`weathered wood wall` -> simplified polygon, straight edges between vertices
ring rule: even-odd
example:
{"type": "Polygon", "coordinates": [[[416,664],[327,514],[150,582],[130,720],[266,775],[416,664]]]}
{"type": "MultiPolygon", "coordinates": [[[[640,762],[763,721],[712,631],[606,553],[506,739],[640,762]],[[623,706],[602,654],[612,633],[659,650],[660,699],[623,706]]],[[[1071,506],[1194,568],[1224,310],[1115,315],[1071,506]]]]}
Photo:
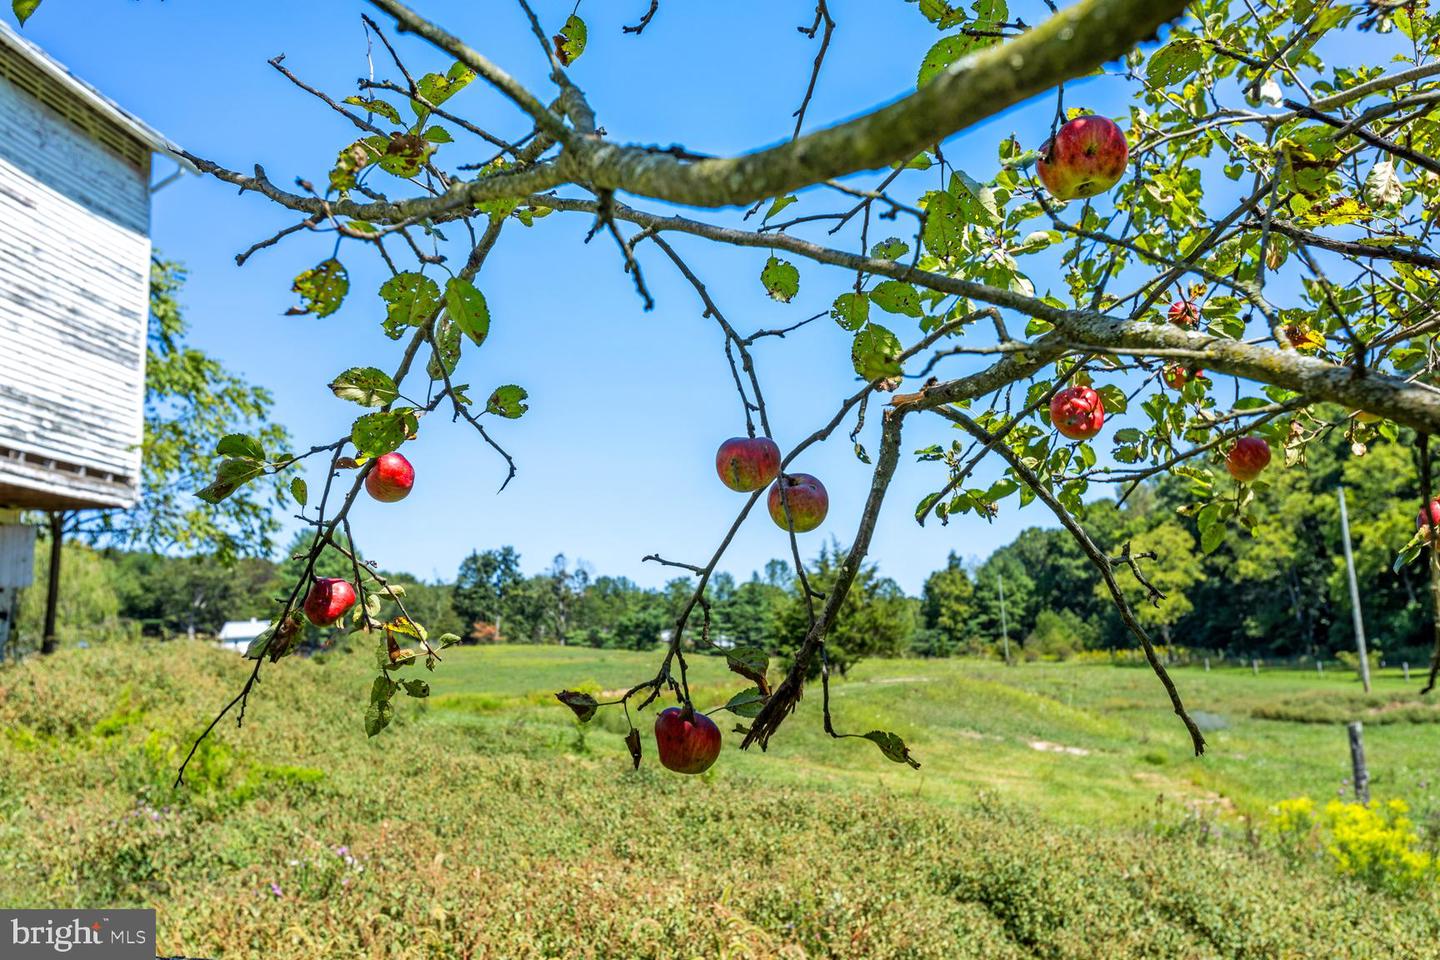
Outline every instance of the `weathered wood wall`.
{"type": "Polygon", "coordinates": [[[138,489],[149,272],[149,152],[131,148],[75,101],[47,87],[42,77],[29,73],[0,47],[0,505],[46,508],[132,505],[138,489]]]}

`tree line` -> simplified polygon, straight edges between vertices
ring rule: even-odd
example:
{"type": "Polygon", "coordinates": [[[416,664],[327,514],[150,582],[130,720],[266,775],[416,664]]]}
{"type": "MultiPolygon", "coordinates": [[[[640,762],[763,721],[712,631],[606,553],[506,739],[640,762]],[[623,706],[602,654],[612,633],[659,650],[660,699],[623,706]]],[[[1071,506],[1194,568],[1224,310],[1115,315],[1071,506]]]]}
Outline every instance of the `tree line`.
{"type": "MultiPolygon", "coordinates": [[[[1165,596],[1154,604],[1134,577],[1126,580],[1137,615],[1166,644],[1244,656],[1329,656],[1353,648],[1336,494],[1345,485],[1365,620],[1371,643],[1393,657],[1422,661],[1429,638],[1429,584],[1423,562],[1392,570],[1395,554],[1413,533],[1420,492],[1411,444],[1379,442],[1367,447],[1339,430],[1306,448],[1307,469],[1279,470],[1255,485],[1249,534],[1234,534],[1203,552],[1184,477],[1138,485],[1123,500],[1101,499],[1085,505],[1085,521],[1098,543],[1130,546],[1144,574],[1165,596]]],[[[945,566],[928,576],[918,597],[909,595],[875,563],[865,563],[827,641],[831,663],[841,669],[866,656],[998,655],[1007,640],[1015,657],[1063,658],[1082,650],[1130,647],[1133,641],[1075,541],[1062,529],[1029,527],[983,561],[951,553],[945,566]]],[[[475,642],[572,644],[646,650],[662,642],[694,583],[687,574],[655,590],[558,555],[541,571],[527,574],[513,546],[472,551],[451,581],[435,582],[400,571],[381,573],[404,590],[406,607],[434,633],[452,632],[475,642]]],[[[227,564],[214,554],[178,556],[135,550],[93,550],[76,545],[68,556],[61,633],[75,640],[101,631],[164,636],[216,634],[225,621],[267,617],[299,571],[299,560],[242,558],[227,564]]],[[[710,581],[708,631],[694,631],[699,644],[755,646],[782,656],[802,638],[808,621],[797,578],[789,562],[775,559],[743,580],[721,571],[710,581]]],[[[833,540],[806,564],[810,584],[823,594],[833,580],[844,554],[833,540]]],[[[20,634],[32,637],[44,586],[43,563],[21,606],[20,634]]],[[[321,576],[352,576],[349,560],[329,551],[316,568],[321,576]]],[[[285,557],[303,554],[308,542],[302,533],[290,544],[285,557]]]]}

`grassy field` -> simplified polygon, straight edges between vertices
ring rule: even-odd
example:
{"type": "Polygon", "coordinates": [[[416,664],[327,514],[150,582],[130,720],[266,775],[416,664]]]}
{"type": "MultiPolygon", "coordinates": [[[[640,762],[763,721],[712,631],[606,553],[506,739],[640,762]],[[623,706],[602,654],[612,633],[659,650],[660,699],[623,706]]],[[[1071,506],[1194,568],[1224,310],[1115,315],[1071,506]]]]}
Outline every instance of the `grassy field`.
{"type": "MultiPolygon", "coordinates": [[[[865,740],[832,741],[820,731],[818,696],[807,698],[766,754],[727,749],[709,774],[685,779],[659,769],[646,731],[647,764],[632,772],[622,741],[624,719],[610,710],[582,729],[551,696],[558,688],[620,689],[654,672],[654,654],[533,647],[454,648],[433,677],[431,699],[399,703],[395,725],[368,741],[359,722],[373,661],[363,654],[289,661],[267,670],[240,730],[227,723],[201,751],[185,789],[172,790],[173,771],[198,726],[238,688],[247,666],[235,656],[198,644],[168,643],[71,650],[0,671],[0,902],[7,906],[139,905],[158,908],[162,951],[209,957],[1311,957],[1436,957],[1440,904],[1433,882],[1394,897],[1338,875],[1323,854],[1283,855],[1268,838],[1267,810],[1286,797],[1336,797],[1349,770],[1343,719],[1364,718],[1374,791],[1429,814],[1440,714],[1386,670],[1367,699],[1349,674],[1179,668],[1175,679],[1207,729],[1211,752],[1196,760],[1153,675],[1140,667],[905,660],[866,662],[833,689],[836,724],[846,730],[889,729],[903,736],[923,765],[917,772],[887,760],[865,740]]],[[[698,705],[717,705],[744,683],[703,656],[690,670],[698,705]]]]}

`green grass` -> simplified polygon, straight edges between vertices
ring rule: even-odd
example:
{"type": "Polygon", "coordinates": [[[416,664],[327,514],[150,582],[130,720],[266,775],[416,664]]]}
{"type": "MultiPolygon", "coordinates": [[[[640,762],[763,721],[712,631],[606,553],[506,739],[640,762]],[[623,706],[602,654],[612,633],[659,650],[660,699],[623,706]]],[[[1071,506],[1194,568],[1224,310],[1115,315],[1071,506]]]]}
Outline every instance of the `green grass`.
{"type": "MultiPolygon", "coordinates": [[[[360,728],[372,660],[354,654],[268,665],[241,730],[226,722],[200,751],[184,789],[172,790],[173,771],[194,733],[243,681],[245,662],[200,644],[170,643],[75,649],[0,671],[0,904],[15,906],[145,905],[159,909],[161,950],[195,956],[580,957],[1423,957],[1440,932],[1440,898],[1432,888],[1398,901],[1336,876],[1321,857],[1283,858],[1258,826],[1271,803],[1293,796],[1334,797],[1349,769],[1344,719],[1363,718],[1375,792],[1428,810],[1436,727],[1409,720],[1430,711],[1387,670],[1368,699],[1343,673],[1178,669],[1175,678],[1192,709],[1204,711],[1211,751],[1197,760],[1153,675],[1135,667],[907,660],[866,662],[833,687],[833,713],[841,730],[889,729],[903,736],[923,765],[918,772],[887,760],[866,740],[831,740],[821,731],[816,688],[765,752],[735,750],[729,715],[717,715],[730,742],[715,769],[696,779],[670,775],[656,765],[644,717],[646,764],[630,770],[623,716],[612,708],[583,728],[552,697],[557,689],[619,690],[654,673],[657,655],[541,647],[454,648],[433,676],[431,699],[398,703],[396,724],[371,741],[360,728]]],[[[717,706],[745,683],[712,658],[693,657],[689,676],[699,706],[717,706]]]]}

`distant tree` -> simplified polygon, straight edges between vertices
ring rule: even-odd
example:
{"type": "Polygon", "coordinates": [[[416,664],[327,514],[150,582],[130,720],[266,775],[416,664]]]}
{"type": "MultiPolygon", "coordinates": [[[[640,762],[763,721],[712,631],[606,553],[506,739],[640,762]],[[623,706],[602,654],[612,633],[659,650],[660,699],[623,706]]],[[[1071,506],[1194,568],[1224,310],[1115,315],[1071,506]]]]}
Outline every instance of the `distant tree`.
{"type": "MultiPolygon", "coordinates": [[[[503,629],[509,602],[524,580],[520,570],[520,555],[509,545],[500,548],[471,553],[461,564],[455,580],[453,602],[454,610],[467,625],[482,623],[494,624],[499,629],[503,629]]],[[[460,634],[467,637],[471,631],[467,629],[460,634]]]]}
{"type": "Polygon", "coordinates": [[[768,649],[775,647],[776,618],[780,609],[788,600],[787,586],[782,586],[770,578],[763,579],[757,574],[735,588],[729,599],[714,606],[716,633],[737,646],[752,646],[768,649]]]}
{"type": "Polygon", "coordinates": [[[932,655],[943,655],[956,649],[975,634],[975,617],[974,586],[959,557],[952,551],[949,555],[946,566],[930,575],[923,586],[921,611],[925,628],[938,634],[938,647],[934,640],[928,641],[927,648],[932,655]]]}
{"type": "MultiPolygon", "coordinates": [[[[843,674],[865,657],[892,657],[902,654],[916,626],[915,610],[894,580],[880,576],[874,562],[861,565],[844,601],[838,610],[826,643],[826,652],[831,667],[843,674]]],[[[797,580],[796,587],[780,610],[776,620],[777,631],[772,649],[779,655],[790,655],[808,630],[808,611],[797,580]]],[[[806,572],[813,589],[827,594],[835,582],[845,558],[838,543],[832,542],[823,546],[819,555],[806,572]]],[[[817,659],[813,667],[818,675],[820,665],[817,659]]]]}
{"type": "Polygon", "coordinates": [[[462,620],[455,610],[453,602],[454,586],[441,582],[429,582],[404,572],[394,573],[382,572],[388,583],[403,590],[402,603],[412,618],[425,625],[430,636],[438,636],[448,633],[463,637],[469,633],[471,626],[462,620]]]}
{"type": "Polygon", "coordinates": [[[104,554],[120,605],[120,616],[139,622],[144,630],[164,636],[183,633],[193,637],[198,633],[217,634],[225,621],[273,614],[267,591],[285,586],[276,580],[276,565],[262,558],[242,558],[227,567],[208,556],[169,556],[147,552],[117,552],[104,554]]]}

